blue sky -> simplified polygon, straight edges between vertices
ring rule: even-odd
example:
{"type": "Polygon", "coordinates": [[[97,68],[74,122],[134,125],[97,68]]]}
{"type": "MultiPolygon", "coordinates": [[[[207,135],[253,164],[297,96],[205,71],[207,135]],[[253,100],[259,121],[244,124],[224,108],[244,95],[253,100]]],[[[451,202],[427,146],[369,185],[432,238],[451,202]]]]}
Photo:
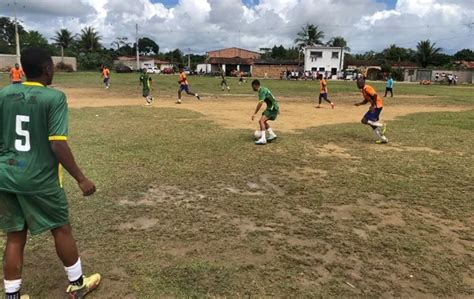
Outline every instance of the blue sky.
{"type": "MultiPolygon", "coordinates": [[[[180,0],[151,0],[151,2],[156,3],[162,3],[167,7],[171,7],[176,5],[179,1],[180,0]]],[[[397,0],[375,0],[376,2],[385,3],[387,6],[387,8],[391,9],[395,7],[396,3],[397,0]]],[[[243,0],[244,4],[251,6],[259,3],[259,0],[243,0]]]]}

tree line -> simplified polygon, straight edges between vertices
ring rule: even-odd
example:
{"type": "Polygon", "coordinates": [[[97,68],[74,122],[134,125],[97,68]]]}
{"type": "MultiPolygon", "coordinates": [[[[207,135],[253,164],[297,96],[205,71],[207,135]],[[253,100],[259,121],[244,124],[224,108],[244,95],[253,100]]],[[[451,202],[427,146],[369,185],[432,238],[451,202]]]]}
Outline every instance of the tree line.
{"type": "MultiPolygon", "coordinates": [[[[52,54],[58,56],[72,56],[77,57],[79,69],[85,70],[96,69],[98,65],[103,64],[111,65],[114,59],[120,56],[136,54],[136,43],[131,41],[126,37],[117,37],[110,48],[103,47],[102,36],[92,27],[84,27],[76,34],[65,28],[58,30],[50,43],[40,32],[33,30],[28,31],[19,23],[18,30],[20,37],[20,47],[38,46],[49,49],[52,54]]],[[[408,62],[415,63],[421,67],[427,67],[431,66],[449,68],[454,67],[454,62],[460,60],[474,61],[474,52],[470,49],[463,49],[452,55],[446,54],[430,40],[419,41],[415,49],[400,47],[394,44],[389,46],[380,52],[370,51],[363,54],[351,54],[347,53],[345,59],[347,63],[359,60],[368,61],[389,67],[393,63],[408,62]]],[[[325,33],[319,29],[317,25],[307,24],[297,33],[293,47],[286,48],[282,45],[271,48],[261,48],[263,59],[288,60],[301,59],[302,55],[301,51],[304,47],[321,45],[344,48],[347,52],[351,51],[347,42],[342,36],[333,37],[324,43],[325,33]]],[[[162,53],[158,44],[150,38],[144,37],[138,40],[138,47],[140,55],[147,56],[152,56],[158,59],[169,61],[180,66],[187,65],[187,60],[183,52],[179,49],[162,53]]],[[[14,21],[6,17],[0,17],[0,53],[15,54],[15,26],[14,21]]],[[[205,61],[205,55],[190,55],[192,67],[205,61]]]]}

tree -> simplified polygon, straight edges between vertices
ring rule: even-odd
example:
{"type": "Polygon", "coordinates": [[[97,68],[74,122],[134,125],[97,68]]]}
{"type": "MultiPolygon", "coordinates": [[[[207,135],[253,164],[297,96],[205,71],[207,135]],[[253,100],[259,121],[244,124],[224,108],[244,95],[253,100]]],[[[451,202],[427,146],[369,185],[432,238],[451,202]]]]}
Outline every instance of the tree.
{"type": "MultiPolygon", "coordinates": [[[[9,18],[5,17],[0,17],[0,52],[7,53],[15,53],[15,22],[9,18]]],[[[21,24],[18,24],[18,29],[19,35],[25,34],[26,32],[21,24]]]]}
{"type": "Polygon", "coordinates": [[[297,46],[301,49],[308,46],[321,45],[323,45],[322,40],[325,36],[323,31],[319,31],[317,26],[316,26],[312,24],[306,24],[306,25],[302,27],[300,32],[297,33],[297,37],[294,42],[297,46]]]}
{"type": "Polygon", "coordinates": [[[81,30],[81,34],[79,40],[80,47],[85,51],[89,51],[91,52],[95,51],[100,50],[102,46],[101,46],[100,42],[101,38],[97,31],[92,27],[86,27],[81,30]]]}
{"type": "Polygon", "coordinates": [[[75,41],[76,36],[77,36],[67,29],[63,28],[58,31],[55,32],[55,36],[52,38],[55,43],[59,46],[65,48],[63,49],[67,49],[71,47],[75,41]]]}
{"type": "MultiPolygon", "coordinates": [[[[145,55],[157,55],[159,52],[159,46],[156,42],[149,38],[145,37],[146,38],[141,38],[138,40],[139,48],[138,46],[140,54],[145,55]]],[[[136,42],[134,45],[134,49],[136,46],[136,42]]]]}
{"type": "Polygon", "coordinates": [[[469,49],[463,49],[454,54],[454,58],[457,60],[466,61],[474,61],[474,51],[473,51],[469,49]]]}
{"type": "Polygon", "coordinates": [[[347,42],[343,37],[339,36],[335,37],[333,37],[325,44],[328,46],[332,47],[336,47],[343,48],[345,51],[350,52],[350,48],[347,46],[347,42]]]}
{"type": "Polygon", "coordinates": [[[37,31],[30,31],[22,34],[20,38],[20,42],[22,47],[33,47],[33,46],[45,48],[49,45],[47,40],[42,34],[37,31]]]}
{"type": "Polygon", "coordinates": [[[390,61],[396,61],[398,62],[403,61],[407,61],[411,60],[411,56],[412,54],[410,50],[405,48],[399,47],[394,44],[392,44],[387,48],[382,51],[383,59],[390,61]]]}
{"type": "Polygon", "coordinates": [[[422,67],[426,67],[430,64],[432,63],[433,59],[437,53],[438,54],[441,50],[441,48],[439,48],[435,47],[437,43],[431,43],[430,39],[424,41],[420,41],[417,45],[416,57],[418,62],[422,67]]]}
{"type": "Polygon", "coordinates": [[[117,46],[117,51],[120,51],[121,48],[126,46],[130,46],[130,44],[127,37],[117,37],[115,41],[112,44],[116,46],[117,46]]]}

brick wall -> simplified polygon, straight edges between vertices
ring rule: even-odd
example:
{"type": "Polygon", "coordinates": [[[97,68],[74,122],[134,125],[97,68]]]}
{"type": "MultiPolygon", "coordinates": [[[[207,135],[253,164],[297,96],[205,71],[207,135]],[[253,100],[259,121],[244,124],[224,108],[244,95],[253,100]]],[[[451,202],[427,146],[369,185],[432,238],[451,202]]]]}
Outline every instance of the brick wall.
{"type": "MultiPolygon", "coordinates": [[[[0,54],[0,71],[9,71],[10,68],[14,66],[17,60],[16,59],[16,55],[4,54],[0,54]]],[[[75,57],[64,57],[64,63],[72,65],[74,71],[77,71],[77,62],[75,57]]],[[[56,64],[60,62],[61,62],[61,57],[53,56],[53,63],[56,64]]]]}
{"type": "Polygon", "coordinates": [[[249,59],[247,58],[256,59],[260,59],[261,55],[257,53],[237,48],[227,48],[229,49],[225,49],[214,51],[212,51],[208,52],[208,57],[211,58],[233,58],[237,57],[244,58],[249,59]]]}
{"type": "Polygon", "coordinates": [[[264,74],[267,73],[268,78],[273,78],[278,79],[280,78],[280,74],[282,71],[299,69],[297,65],[254,65],[252,69],[252,76],[262,78],[266,75],[264,74]]]}

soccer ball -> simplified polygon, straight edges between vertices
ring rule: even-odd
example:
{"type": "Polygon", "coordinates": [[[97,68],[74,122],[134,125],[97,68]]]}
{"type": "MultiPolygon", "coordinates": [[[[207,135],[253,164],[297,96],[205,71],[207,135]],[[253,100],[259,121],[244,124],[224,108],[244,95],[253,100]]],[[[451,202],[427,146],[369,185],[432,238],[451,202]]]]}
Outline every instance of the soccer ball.
{"type": "Polygon", "coordinates": [[[262,131],[257,130],[254,132],[254,136],[256,140],[260,139],[262,137],[261,132],[262,131]]]}

